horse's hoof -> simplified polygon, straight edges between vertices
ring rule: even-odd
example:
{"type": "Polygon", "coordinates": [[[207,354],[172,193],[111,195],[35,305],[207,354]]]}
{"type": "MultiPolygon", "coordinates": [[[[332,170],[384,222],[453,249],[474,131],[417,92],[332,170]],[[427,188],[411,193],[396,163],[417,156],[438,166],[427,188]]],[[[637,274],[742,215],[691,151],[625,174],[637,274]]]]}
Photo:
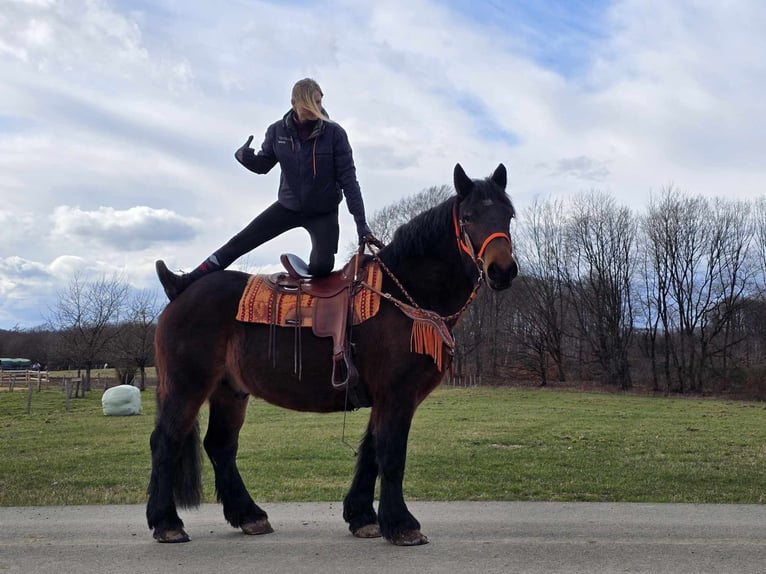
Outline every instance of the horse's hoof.
{"type": "Polygon", "coordinates": [[[428,538],[418,530],[414,530],[406,532],[400,534],[391,540],[392,544],[399,546],[414,546],[428,544],[429,542],[428,538]]]}
{"type": "Polygon", "coordinates": [[[241,526],[242,531],[246,534],[251,535],[259,535],[273,533],[274,531],[267,518],[263,518],[253,522],[249,522],[242,525],[241,526]]]}
{"type": "Polygon", "coordinates": [[[153,536],[159,543],[182,543],[189,542],[190,538],[186,532],[182,529],[176,530],[169,530],[162,532],[155,531],[153,536]]]}
{"type": "Polygon", "coordinates": [[[370,539],[373,538],[378,538],[382,536],[380,528],[378,524],[374,523],[360,527],[352,532],[353,536],[360,538],[370,539]]]}

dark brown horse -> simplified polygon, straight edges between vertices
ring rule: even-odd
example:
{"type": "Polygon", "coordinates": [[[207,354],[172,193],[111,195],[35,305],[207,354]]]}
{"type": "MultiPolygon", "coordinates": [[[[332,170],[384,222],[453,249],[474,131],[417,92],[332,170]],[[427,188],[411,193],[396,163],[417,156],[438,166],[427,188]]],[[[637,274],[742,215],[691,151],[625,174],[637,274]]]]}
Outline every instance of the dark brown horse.
{"type": "MultiPolygon", "coordinates": [[[[199,505],[201,493],[198,411],[205,401],[209,401],[209,423],[203,446],[214,467],[216,492],[227,521],[250,535],[272,532],[266,513],[250,498],[236,465],[239,431],[245,418],[249,394],[282,407],[301,411],[332,412],[347,409],[346,391],[331,386],[331,340],[314,337],[309,328],[302,336],[302,377],[296,376],[293,359],[294,329],[236,322],[238,303],[249,276],[241,272],[221,271],[202,277],[167,306],[160,318],[156,334],[156,363],[159,377],[157,421],[151,437],[152,469],[148,490],[147,519],[156,539],[164,543],[189,541],[176,508],[199,505]],[[276,356],[268,356],[276,336],[276,356]]],[[[354,362],[372,405],[368,427],[361,441],[353,482],[344,500],[344,518],[354,536],[366,538],[382,536],[398,546],[428,543],[416,518],[407,509],[402,490],[409,429],[416,408],[441,381],[451,358],[446,356],[441,371],[432,357],[411,350],[412,319],[401,311],[398,301],[437,313],[450,331],[483,278],[495,290],[507,289],[518,272],[508,233],[514,207],[505,192],[506,170],[502,164],[485,180],[470,180],[459,164],[455,166],[454,181],[457,195],[419,215],[398,229],[391,243],[376,254],[392,275],[385,275],[381,290],[392,297],[383,300],[378,314],[353,329],[354,362]],[[380,497],[377,514],[373,506],[375,485],[380,477],[380,497]]]]}

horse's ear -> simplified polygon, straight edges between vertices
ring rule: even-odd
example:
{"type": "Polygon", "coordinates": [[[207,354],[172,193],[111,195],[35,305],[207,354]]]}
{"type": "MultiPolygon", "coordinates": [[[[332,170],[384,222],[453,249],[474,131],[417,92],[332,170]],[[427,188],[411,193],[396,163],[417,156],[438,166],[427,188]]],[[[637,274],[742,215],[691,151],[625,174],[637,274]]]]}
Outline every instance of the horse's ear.
{"type": "Polygon", "coordinates": [[[501,162],[492,175],[491,180],[498,185],[501,189],[505,190],[507,183],[507,172],[505,167],[501,162]]]}
{"type": "Polygon", "coordinates": [[[465,198],[471,191],[474,185],[473,181],[468,177],[459,163],[454,167],[454,186],[460,198],[465,198]]]}

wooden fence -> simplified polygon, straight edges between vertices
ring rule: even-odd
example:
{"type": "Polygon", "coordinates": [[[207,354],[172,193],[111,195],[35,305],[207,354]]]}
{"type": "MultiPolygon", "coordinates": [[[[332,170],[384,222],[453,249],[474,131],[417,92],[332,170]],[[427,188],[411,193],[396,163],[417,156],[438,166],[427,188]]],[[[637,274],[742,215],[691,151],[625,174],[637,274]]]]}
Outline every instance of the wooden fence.
{"type": "Polygon", "coordinates": [[[48,388],[52,385],[60,387],[64,391],[65,405],[65,410],[69,410],[70,399],[78,396],[81,389],[82,378],[78,377],[66,377],[50,378],[48,371],[0,370],[0,389],[4,386],[8,387],[9,392],[13,392],[16,387],[24,387],[27,394],[26,411],[30,415],[33,395],[36,386],[38,393],[43,387],[48,388]]]}
{"type": "Polygon", "coordinates": [[[0,388],[7,386],[9,391],[13,391],[16,386],[22,386],[26,388],[37,386],[38,391],[42,389],[43,385],[48,386],[50,382],[48,371],[32,370],[6,370],[0,369],[0,388]]]}

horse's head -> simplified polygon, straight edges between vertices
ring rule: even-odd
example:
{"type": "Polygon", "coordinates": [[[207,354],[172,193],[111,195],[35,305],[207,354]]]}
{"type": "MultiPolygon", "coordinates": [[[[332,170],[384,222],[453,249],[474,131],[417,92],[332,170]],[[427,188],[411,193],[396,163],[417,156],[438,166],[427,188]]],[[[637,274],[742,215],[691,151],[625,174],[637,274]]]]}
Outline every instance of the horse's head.
{"type": "Polygon", "coordinates": [[[500,290],[508,288],[518,273],[517,263],[513,255],[512,244],[509,232],[511,220],[515,214],[513,206],[506,192],[507,175],[505,166],[501,163],[489,178],[482,180],[472,180],[466,174],[460,164],[456,164],[454,171],[454,184],[458,194],[458,200],[455,211],[455,229],[460,248],[474,258],[485,273],[488,285],[493,289],[500,290]]]}

